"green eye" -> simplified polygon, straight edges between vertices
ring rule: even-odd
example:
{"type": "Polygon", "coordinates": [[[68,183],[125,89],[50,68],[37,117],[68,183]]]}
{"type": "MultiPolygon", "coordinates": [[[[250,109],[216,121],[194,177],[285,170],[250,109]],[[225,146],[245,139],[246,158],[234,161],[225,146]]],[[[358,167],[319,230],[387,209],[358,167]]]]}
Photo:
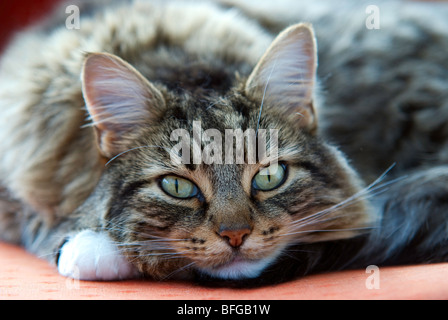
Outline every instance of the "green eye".
{"type": "Polygon", "coordinates": [[[167,176],[162,179],[161,184],[161,188],[168,194],[176,198],[185,199],[192,198],[198,194],[198,190],[196,186],[191,181],[175,176],[167,176]]]}
{"type": "Polygon", "coordinates": [[[269,191],[277,188],[284,183],[286,172],[286,167],[281,164],[275,164],[263,169],[254,177],[253,182],[253,188],[258,190],[265,191],[269,191]]]}

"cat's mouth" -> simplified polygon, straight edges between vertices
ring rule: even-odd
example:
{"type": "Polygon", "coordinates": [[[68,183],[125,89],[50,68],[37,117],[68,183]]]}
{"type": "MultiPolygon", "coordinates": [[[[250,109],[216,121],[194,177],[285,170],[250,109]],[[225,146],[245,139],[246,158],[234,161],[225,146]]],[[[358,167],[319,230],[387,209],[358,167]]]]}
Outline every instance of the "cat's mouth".
{"type": "Polygon", "coordinates": [[[253,260],[244,258],[240,255],[236,255],[228,261],[224,263],[217,266],[211,267],[203,267],[199,270],[213,277],[224,279],[233,280],[253,278],[257,277],[275,260],[276,256],[273,256],[261,259],[253,260]]]}

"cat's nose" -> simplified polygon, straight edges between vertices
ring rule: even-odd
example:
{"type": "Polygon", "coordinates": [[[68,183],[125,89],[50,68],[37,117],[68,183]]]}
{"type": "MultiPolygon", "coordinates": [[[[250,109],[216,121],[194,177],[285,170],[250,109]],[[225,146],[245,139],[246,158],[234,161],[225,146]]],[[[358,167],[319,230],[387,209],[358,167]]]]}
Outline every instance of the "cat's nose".
{"type": "Polygon", "coordinates": [[[219,232],[219,235],[228,242],[230,246],[236,248],[240,247],[243,243],[245,239],[251,232],[251,230],[249,226],[245,226],[241,228],[231,229],[222,227],[219,232]]]}

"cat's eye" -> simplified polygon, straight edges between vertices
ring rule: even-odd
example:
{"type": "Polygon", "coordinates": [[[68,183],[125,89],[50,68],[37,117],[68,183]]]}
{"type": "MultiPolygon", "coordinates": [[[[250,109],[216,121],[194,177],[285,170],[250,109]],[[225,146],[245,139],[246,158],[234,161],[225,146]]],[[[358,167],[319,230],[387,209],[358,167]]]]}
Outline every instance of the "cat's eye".
{"type": "Polygon", "coordinates": [[[285,180],[286,174],[286,166],[283,164],[275,164],[268,167],[261,169],[258,173],[254,178],[252,184],[253,188],[257,190],[264,191],[269,191],[277,188],[283,184],[285,180]]]}
{"type": "Polygon", "coordinates": [[[175,176],[169,175],[171,176],[165,176],[161,181],[161,188],[168,194],[176,198],[185,199],[192,198],[198,194],[198,189],[195,184],[190,181],[186,179],[175,176]]]}

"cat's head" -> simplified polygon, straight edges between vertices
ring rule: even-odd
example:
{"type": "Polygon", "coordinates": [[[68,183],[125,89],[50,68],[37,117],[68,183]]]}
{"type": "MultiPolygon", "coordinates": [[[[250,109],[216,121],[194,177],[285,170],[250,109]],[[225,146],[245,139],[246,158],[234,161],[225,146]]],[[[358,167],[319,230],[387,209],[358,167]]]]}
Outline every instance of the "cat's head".
{"type": "Polygon", "coordinates": [[[199,95],[175,93],[147,80],[125,61],[113,55],[97,53],[87,55],[83,71],[83,94],[97,134],[99,151],[109,160],[96,193],[101,195],[98,206],[104,211],[104,225],[123,252],[143,272],[161,278],[191,270],[226,279],[256,278],[293,244],[319,242],[352,237],[368,225],[370,218],[365,202],[357,194],[361,189],[358,179],[339,151],[320,140],[314,97],[317,61],[315,40],[311,26],[301,24],[290,27],[280,34],[261,59],[248,78],[236,78],[234,86],[224,96],[210,92],[199,95]],[[259,144],[266,129],[267,152],[258,154],[264,145],[259,144]],[[255,149],[257,156],[254,162],[250,157],[255,149]],[[180,152],[180,146],[188,147],[180,152]],[[239,139],[232,135],[242,134],[239,139]]]}

